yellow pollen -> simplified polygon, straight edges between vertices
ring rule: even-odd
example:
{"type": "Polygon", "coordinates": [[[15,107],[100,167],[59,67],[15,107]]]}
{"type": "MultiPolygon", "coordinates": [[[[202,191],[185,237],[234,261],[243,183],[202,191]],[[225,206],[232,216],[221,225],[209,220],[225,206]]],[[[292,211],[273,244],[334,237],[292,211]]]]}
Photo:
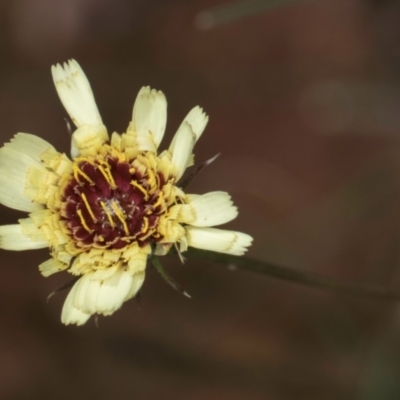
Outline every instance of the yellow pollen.
{"type": "Polygon", "coordinates": [[[80,219],[81,223],[84,228],[88,233],[92,233],[94,231],[90,229],[87,224],[83,216],[82,211],[83,210],[77,210],[77,213],[80,219]]]}
{"type": "Polygon", "coordinates": [[[78,165],[74,164],[73,167],[73,171],[74,177],[78,183],[79,181],[80,183],[79,176],[81,176],[85,179],[92,185],[94,185],[94,183],[92,179],[80,169],[78,165]]]}
{"type": "Polygon", "coordinates": [[[110,170],[108,164],[106,164],[105,160],[102,164],[107,168],[105,168],[101,165],[99,165],[97,166],[100,171],[103,175],[107,182],[110,186],[112,189],[116,189],[116,187],[117,187],[113,178],[110,170]]]}
{"type": "Polygon", "coordinates": [[[149,230],[145,235],[140,238],[140,240],[145,240],[151,236],[155,231],[157,229],[153,228],[149,230]]]}
{"type": "Polygon", "coordinates": [[[155,175],[155,176],[157,187],[160,187],[160,178],[158,173],[156,174],[155,175]]]}
{"type": "Polygon", "coordinates": [[[103,243],[99,243],[95,242],[91,245],[95,248],[98,249],[105,249],[107,248],[107,244],[103,243]]]}
{"type": "Polygon", "coordinates": [[[135,239],[137,237],[138,233],[136,233],[136,234],[132,236],[133,235],[129,236],[122,237],[119,239],[126,242],[130,242],[130,241],[135,239]]]}
{"type": "Polygon", "coordinates": [[[125,220],[126,218],[118,202],[114,201],[112,201],[111,205],[114,212],[117,217],[120,221],[123,226],[124,231],[126,235],[129,235],[129,232],[128,227],[125,220]]]}
{"type": "Polygon", "coordinates": [[[165,196],[168,200],[168,203],[170,203],[170,199],[171,199],[173,192],[172,185],[170,184],[163,186],[163,194],[165,194],[165,196]],[[168,190],[168,194],[167,192],[168,190]]]}
{"type": "Polygon", "coordinates": [[[165,205],[165,202],[163,196],[163,192],[159,192],[158,198],[156,202],[153,206],[153,210],[154,209],[161,205],[161,204],[165,205]]]}
{"type": "Polygon", "coordinates": [[[94,214],[92,209],[91,208],[87,198],[85,194],[83,193],[81,193],[81,197],[91,217],[93,221],[93,222],[97,222],[97,220],[94,214]]]}
{"type": "Polygon", "coordinates": [[[149,198],[149,196],[146,190],[137,182],[133,180],[132,179],[131,183],[134,187],[138,188],[144,195],[144,200],[146,200],[146,202],[149,198]]]}
{"type": "Polygon", "coordinates": [[[117,236],[116,238],[111,241],[106,242],[107,245],[112,245],[116,243],[119,239],[117,236]]]}
{"type": "Polygon", "coordinates": [[[148,230],[149,226],[149,221],[147,217],[143,217],[143,222],[144,222],[142,227],[141,229],[141,233],[145,233],[148,230]]]}
{"type": "Polygon", "coordinates": [[[103,201],[100,201],[100,204],[104,211],[109,221],[111,226],[114,228],[115,226],[115,222],[114,222],[110,213],[106,205],[103,201]]]}
{"type": "Polygon", "coordinates": [[[148,182],[150,186],[152,189],[153,190],[155,189],[157,184],[156,181],[155,175],[152,169],[148,169],[148,182]]]}

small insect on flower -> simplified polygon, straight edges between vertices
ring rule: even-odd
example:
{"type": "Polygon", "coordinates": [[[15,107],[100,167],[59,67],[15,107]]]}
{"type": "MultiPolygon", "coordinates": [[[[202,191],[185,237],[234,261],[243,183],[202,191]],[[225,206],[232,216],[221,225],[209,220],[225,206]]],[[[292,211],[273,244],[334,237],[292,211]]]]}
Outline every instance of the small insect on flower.
{"type": "Polygon", "coordinates": [[[158,147],[164,135],[167,117],[167,103],[164,93],[145,87],[140,90],[133,108],[132,118],[125,133],[109,135],[102,121],[89,82],[77,61],[72,60],[62,65],[52,66],[53,79],[61,101],[77,129],[72,133],[71,158],[56,151],[52,145],[35,135],[20,132],[0,149],[0,203],[14,209],[29,212],[29,217],[19,220],[19,224],[0,226],[0,249],[15,250],[50,248],[51,258],[38,266],[45,278],[64,269],[78,278],[66,298],[61,315],[62,323],[82,325],[94,314],[110,315],[138,293],[144,281],[147,259],[151,254],[165,255],[173,245],[178,246],[180,252],[184,252],[188,246],[242,256],[253,239],[245,233],[212,228],[234,219],[239,213],[226,192],[212,192],[201,195],[186,194],[179,185],[179,181],[186,169],[193,161],[192,149],[208,123],[208,118],[200,107],[193,108],[180,125],[168,149],[158,154],[158,147]]]}

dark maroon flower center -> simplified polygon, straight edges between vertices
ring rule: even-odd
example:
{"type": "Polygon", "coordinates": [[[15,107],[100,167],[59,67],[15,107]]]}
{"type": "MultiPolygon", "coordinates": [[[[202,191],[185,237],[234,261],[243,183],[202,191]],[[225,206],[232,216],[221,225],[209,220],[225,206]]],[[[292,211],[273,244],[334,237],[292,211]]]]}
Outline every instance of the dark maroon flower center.
{"type": "Polygon", "coordinates": [[[100,159],[78,161],[74,166],[74,173],[64,192],[62,216],[77,246],[84,248],[104,248],[119,249],[136,240],[141,247],[151,240],[157,241],[161,239],[161,235],[156,230],[159,218],[166,210],[165,204],[160,186],[165,183],[162,175],[156,174],[144,165],[140,168],[134,168],[131,163],[123,162],[110,156],[100,159]]]}

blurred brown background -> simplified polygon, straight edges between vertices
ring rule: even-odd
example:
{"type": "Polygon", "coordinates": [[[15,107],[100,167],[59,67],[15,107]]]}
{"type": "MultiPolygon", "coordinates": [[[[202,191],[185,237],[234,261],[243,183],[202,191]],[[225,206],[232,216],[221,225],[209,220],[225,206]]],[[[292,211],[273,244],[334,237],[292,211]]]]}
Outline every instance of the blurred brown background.
{"type": "MultiPolygon", "coordinates": [[[[239,217],[227,227],[250,233],[255,239],[249,256],[357,283],[374,283],[400,290],[399,254],[400,224],[399,191],[400,173],[400,4],[393,0],[249,0],[245,5],[215,0],[1,0],[0,5],[0,140],[5,143],[18,131],[34,133],[53,143],[61,151],[69,152],[69,139],[64,120],[66,115],[56,95],[50,75],[50,64],[76,58],[89,76],[102,116],[110,131],[126,129],[135,95],[143,84],[163,90],[169,101],[169,117],[165,147],[188,110],[198,103],[210,114],[210,123],[196,149],[196,160],[202,161],[221,151],[222,156],[192,182],[191,192],[198,193],[214,190],[229,190],[240,209],[239,217]]],[[[175,258],[163,262],[171,273],[193,297],[190,301],[168,287],[149,267],[140,305],[132,300],[110,318],[100,318],[98,328],[92,319],[83,327],[65,327],[59,322],[64,292],[46,302],[47,294],[70,278],[64,273],[44,280],[36,267],[48,254],[47,250],[16,253],[1,251],[0,310],[0,399],[63,399],[292,400],[393,400],[400,398],[400,319],[398,304],[335,294],[194,260],[182,266],[175,258]]],[[[1,224],[13,223],[24,214],[0,207],[1,224]]]]}

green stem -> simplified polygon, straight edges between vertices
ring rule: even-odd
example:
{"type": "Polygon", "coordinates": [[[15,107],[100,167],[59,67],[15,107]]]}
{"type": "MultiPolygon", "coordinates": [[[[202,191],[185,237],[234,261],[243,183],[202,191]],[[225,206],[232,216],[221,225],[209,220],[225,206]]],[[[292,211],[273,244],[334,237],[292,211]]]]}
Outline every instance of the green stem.
{"type": "Polygon", "coordinates": [[[189,258],[203,260],[228,265],[240,269],[265,274],[271,277],[295,283],[318,288],[331,291],[349,294],[364,297],[385,300],[400,300],[400,293],[392,291],[380,286],[372,285],[355,285],[327,277],[311,272],[300,271],[289,267],[281,266],[272,263],[260,261],[248,258],[201,250],[191,248],[184,254],[189,258]]]}
{"type": "Polygon", "coordinates": [[[164,280],[172,287],[176,290],[183,294],[185,296],[189,298],[191,298],[191,296],[184,290],[180,284],[179,284],[172,278],[167,274],[157,256],[156,256],[152,254],[149,258],[153,266],[159,273],[164,280]]]}
{"type": "Polygon", "coordinates": [[[198,17],[197,23],[201,29],[209,29],[219,25],[228,23],[258,14],[265,11],[274,9],[278,7],[285,6],[297,0],[242,0],[219,5],[201,12],[198,17]]]}

